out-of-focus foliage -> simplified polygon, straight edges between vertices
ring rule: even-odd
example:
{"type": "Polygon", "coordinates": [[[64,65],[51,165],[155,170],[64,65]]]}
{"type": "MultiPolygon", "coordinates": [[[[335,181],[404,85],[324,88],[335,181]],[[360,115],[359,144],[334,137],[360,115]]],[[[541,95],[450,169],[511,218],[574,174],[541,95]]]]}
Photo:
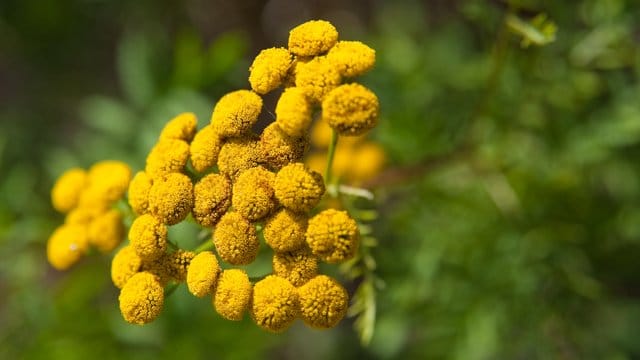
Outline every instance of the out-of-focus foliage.
{"type": "MultiPolygon", "coordinates": [[[[259,6],[255,2],[149,1],[124,2],[40,1],[1,1],[0,7],[0,293],[0,358],[83,358],[100,353],[101,357],[274,358],[519,358],[636,358],[640,356],[640,88],[640,3],[630,0],[545,1],[541,0],[486,1],[478,0],[440,1],[315,2],[271,1],[259,6]],[[286,45],[286,28],[310,18],[325,18],[335,23],[343,38],[362,40],[377,50],[377,67],[362,80],[378,94],[383,115],[374,136],[386,149],[390,168],[371,182],[379,215],[372,228],[379,245],[371,250],[384,288],[376,288],[377,322],[369,347],[363,349],[348,320],[331,331],[313,331],[297,324],[284,335],[265,334],[247,319],[237,324],[220,320],[207,300],[194,299],[181,287],[166,302],[167,309],[156,323],[141,328],[125,324],[117,309],[117,291],[109,281],[109,258],[95,254],[67,273],[56,272],[46,264],[44,245],[49,232],[61,221],[50,206],[48,190],[62,170],[108,158],[123,160],[139,170],[162,124],[181,111],[193,111],[205,125],[216,100],[227,91],[248,87],[246,68],[259,48],[286,45]]],[[[188,226],[170,229],[179,242],[189,243],[198,235],[188,226]]]]}

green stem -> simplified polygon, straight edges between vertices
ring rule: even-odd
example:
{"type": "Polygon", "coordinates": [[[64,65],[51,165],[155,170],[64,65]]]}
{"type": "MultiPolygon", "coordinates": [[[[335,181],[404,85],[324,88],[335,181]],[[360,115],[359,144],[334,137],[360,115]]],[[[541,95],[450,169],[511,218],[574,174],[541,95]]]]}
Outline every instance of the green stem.
{"type": "Polygon", "coordinates": [[[179,285],[179,283],[174,283],[169,285],[165,288],[164,295],[165,299],[174,293],[177,288],[179,285]]]}
{"type": "Polygon", "coordinates": [[[205,251],[213,249],[214,245],[213,241],[211,239],[207,239],[207,240],[197,247],[194,251],[195,253],[199,253],[205,251]]]}
{"type": "Polygon", "coordinates": [[[332,135],[330,145],[329,145],[327,161],[325,172],[325,182],[327,185],[333,183],[332,174],[333,161],[335,156],[335,152],[337,144],[338,138],[338,134],[336,130],[332,128],[332,135]]]}

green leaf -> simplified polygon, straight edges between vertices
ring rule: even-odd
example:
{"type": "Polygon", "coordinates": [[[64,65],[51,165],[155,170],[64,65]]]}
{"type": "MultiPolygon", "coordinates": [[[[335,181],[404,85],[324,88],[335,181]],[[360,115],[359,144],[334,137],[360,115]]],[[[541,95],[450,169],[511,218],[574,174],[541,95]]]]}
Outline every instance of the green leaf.
{"type": "Polygon", "coordinates": [[[513,14],[508,14],[505,21],[509,29],[522,37],[521,46],[525,48],[532,44],[539,46],[546,45],[556,40],[557,25],[553,21],[549,20],[546,14],[541,13],[528,22],[525,21],[513,14]]]}

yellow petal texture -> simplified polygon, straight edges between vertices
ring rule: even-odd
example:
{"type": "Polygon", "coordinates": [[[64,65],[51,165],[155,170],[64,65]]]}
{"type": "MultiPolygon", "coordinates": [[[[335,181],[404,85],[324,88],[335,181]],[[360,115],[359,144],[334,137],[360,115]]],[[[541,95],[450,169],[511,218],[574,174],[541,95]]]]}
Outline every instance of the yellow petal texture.
{"type": "Polygon", "coordinates": [[[218,223],[221,217],[225,214],[231,203],[231,184],[226,176],[219,174],[208,174],[197,182],[194,187],[194,206],[192,212],[194,219],[201,225],[207,227],[211,227],[218,223]]]}
{"type": "Polygon", "coordinates": [[[211,119],[211,123],[217,133],[224,137],[237,137],[242,136],[250,131],[252,127],[257,120],[262,108],[262,98],[257,94],[249,90],[237,90],[227,94],[220,98],[213,111],[211,119]]]}
{"type": "Polygon", "coordinates": [[[353,77],[362,75],[372,69],[375,64],[375,50],[359,41],[340,41],[330,49],[327,55],[327,59],[337,67],[341,75],[345,77],[353,77]]]}
{"type": "Polygon", "coordinates": [[[213,235],[214,244],[219,255],[223,260],[233,265],[247,265],[254,261],[257,255],[259,248],[259,242],[254,225],[244,218],[237,212],[229,212],[222,217],[215,229],[213,235]]]}
{"type": "Polygon", "coordinates": [[[193,194],[193,186],[189,177],[180,173],[170,173],[163,178],[155,181],[149,192],[149,212],[163,223],[170,225],[176,224],[184,220],[191,210],[193,206],[194,199],[193,194]]]}
{"type": "Polygon", "coordinates": [[[305,323],[314,328],[324,329],[333,327],[339,323],[346,313],[348,306],[348,295],[345,289],[336,280],[324,275],[318,275],[302,286],[298,288],[300,307],[300,316],[305,323]]]}
{"type": "Polygon", "coordinates": [[[293,60],[292,55],[287,49],[281,48],[271,48],[263,50],[257,55],[249,69],[250,73],[249,80],[252,90],[259,94],[265,94],[280,86],[286,77],[293,60]]]}
{"type": "Polygon", "coordinates": [[[378,121],[379,104],[377,96],[367,88],[359,84],[353,83],[339,86],[331,91],[322,102],[322,117],[333,129],[337,130],[340,135],[347,136],[354,136],[359,135],[375,127],[378,121]]]}
{"type": "Polygon", "coordinates": [[[152,261],[158,259],[165,253],[167,246],[167,226],[162,223],[159,219],[149,214],[145,214],[138,217],[134,220],[129,231],[129,237],[131,245],[139,257],[147,261],[152,261]]]}
{"type": "Polygon", "coordinates": [[[270,246],[275,252],[284,252],[296,250],[305,246],[305,236],[308,218],[306,214],[299,214],[287,209],[282,209],[266,220],[263,230],[263,234],[266,244],[270,246]]]}
{"type": "Polygon", "coordinates": [[[86,252],[88,248],[88,239],[86,226],[80,225],[62,225],[55,230],[47,241],[47,258],[50,264],[57,270],[65,270],[77,263],[86,252]]]}
{"type": "Polygon", "coordinates": [[[325,191],[323,179],[320,174],[308,169],[303,163],[293,163],[284,167],[277,173],[275,183],[275,193],[277,198],[284,207],[296,212],[307,212],[317,205],[325,191]]]}
{"type": "Polygon", "coordinates": [[[295,251],[287,252],[278,252],[274,254],[272,261],[273,273],[288,280],[292,284],[297,287],[301,286],[317,275],[318,271],[318,259],[313,255],[309,249],[306,246],[295,251]]]}
{"type": "Polygon", "coordinates": [[[275,179],[275,174],[260,166],[244,170],[238,177],[233,186],[232,204],[235,211],[236,211],[246,219],[250,221],[256,221],[262,219],[274,210],[277,205],[273,187],[275,179]]]}
{"type": "Polygon", "coordinates": [[[182,140],[188,143],[192,140],[196,132],[197,124],[197,117],[192,112],[186,112],[180,114],[173,118],[165,125],[160,134],[159,139],[171,139],[182,140]]]}
{"type": "Polygon", "coordinates": [[[240,321],[249,307],[252,295],[252,285],[246,273],[240,269],[228,269],[223,271],[220,275],[212,301],[212,303],[217,313],[227,320],[240,321]]]}
{"type": "Polygon", "coordinates": [[[340,84],[342,80],[337,68],[329,61],[324,57],[317,57],[306,63],[301,63],[296,67],[295,82],[295,86],[303,90],[308,100],[316,104],[321,102],[326,95],[340,84]]]}
{"type": "Polygon", "coordinates": [[[262,160],[265,165],[272,169],[279,169],[289,163],[301,161],[308,147],[309,142],[305,136],[299,137],[294,137],[290,136],[281,129],[278,124],[274,122],[265,128],[260,136],[259,147],[262,160]]]}
{"type": "Polygon", "coordinates": [[[338,33],[335,27],[329,22],[322,20],[313,20],[304,23],[294,28],[290,32],[288,42],[288,47],[290,52],[296,55],[303,56],[315,56],[327,52],[331,47],[335,45],[338,39],[338,33]]]}
{"type": "Polygon", "coordinates": [[[321,259],[329,263],[338,263],[352,258],[357,252],[359,241],[359,231],[356,223],[346,212],[333,209],[327,209],[317,214],[309,220],[306,235],[306,241],[313,253],[321,259]]]}
{"type": "Polygon", "coordinates": [[[120,289],[123,287],[130,278],[141,270],[142,260],[137,254],[133,247],[128,245],[121,248],[116,254],[112,260],[111,265],[111,278],[115,286],[120,289]]]}
{"type": "Polygon", "coordinates": [[[253,296],[251,304],[251,313],[254,320],[260,327],[268,331],[276,333],[286,330],[293,322],[296,318],[299,312],[299,308],[298,295],[294,286],[285,279],[274,275],[269,275],[255,284],[253,290],[253,296]]]}
{"type": "Polygon", "coordinates": [[[189,155],[189,144],[183,140],[171,139],[162,139],[153,147],[146,159],[146,164],[145,171],[150,178],[161,178],[168,174],[173,173],[182,172],[187,162],[189,155]]]}
{"type": "Polygon", "coordinates": [[[111,252],[113,250],[122,242],[125,234],[125,227],[123,221],[123,216],[120,211],[113,209],[97,217],[89,223],[88,230],[88,234],[89,244],[97,248],[100,252],[105,253],[111,252]]]}
{"type": "Polygon", "coordinates": [[[190,158],[193,168],[198,172],[202,173],[216,164],[222,143],[219,135],[215,130],[212,125],[207,125],[196,134],[190,145],[190,158]]]}
{"type": "Polygon", "coordinates": [[[284,133],[295,138],[299,138],[305,135],[312,120],[312,107],[308,100],[304,89],[296,87],[289,87],[284,90],[279,99],[276,105],[275,111],[277,124],[284,133]]]}
{"type": "Polygon", "coordinates": [[[164,291],[162,286],[156,277],[152,274],[148,272],[141,272],[132,276],[121,290],[119,297],[119,306],[124,319],[129,323],[141,325],[151,322],[157,318],[162,310],[164,302],[164,291]]]}
{"type": "Polygon", "coordinates": [[[77,206],[82,189],[86,186],[88,180],[86,171],[79,168],[73,168],[64,172],[56,181],[51,192],[51,198],[53,207],[58,211],[62,213],[67,213],[77,206]]]}
{"type": "Polygon", "coordinates": [[[192,259],[188,268],[186,280],[189,291],[196,297],[203,297],[210,294],[214,291],[219,274],[221,270],[216,257],[211,251],[205,251],[198,254],[192,259]]]}
{"type": "Polygon", "coordinates": [[[130,167],[124,162],[112,160],[104,160],[96,163],[89,168],[88,175],[89,187],[97,189],[103,193],[106,200],[110,203],[112,203],[123,197],[127,190],[132,174],[130,167]]]}
{"type": "Polygon", "coordinates": [[[227,175],[230,179],[235,180],[241,171],[257,166],[260,160],[259,155],[259,151],[257,138],[252,136],[247,137],[230,139],[225,142],[220,151],[218,159],[218,165],[220,173],[227,175]]]}
{"type": "Polygon", "coordinates": [[[161,259],[161,261],[165,267],[165,269],[172,280],[180,282],[184,282],[186,279],[189,267],[191,262],[196,255],[196,253],[191,251],[181,250],[177,250],[173,252],[165,255],[161,259]]]}
{"type": "Polygon", "coordinates": [[[151,178],[143,171],[138,171],[130,182],[128,190],[128,202],[135,213],[139,215],[145,214],[148,210],[148,204],[149,192],[153,183],[151,178]]]}

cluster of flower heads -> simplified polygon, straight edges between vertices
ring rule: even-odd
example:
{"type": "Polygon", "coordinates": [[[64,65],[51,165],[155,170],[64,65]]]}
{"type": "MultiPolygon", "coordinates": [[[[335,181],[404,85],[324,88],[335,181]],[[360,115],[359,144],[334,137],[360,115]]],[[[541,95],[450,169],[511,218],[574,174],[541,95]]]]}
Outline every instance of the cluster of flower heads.
{"type": "MultiPolygon", "coordinates": [[[[118,251],[112,261],[111,274],[113,282],[120,290],[119,301],[123,318],[130,323],[145,324],[157,318],[163,307],[165,286],[170,283],[186,282],[189,292],[198,297],[211,296],[213,307],[224,319],[241,320],[247,312],[260,327],[273,332],[284,331],[298,317],[311,327],[326,328],[335,326],[345,315],[349,301],[347,291],[334,279],[318,273],[318,262],[339,263],[354,257],[358,251],[359,233],[357,224],[346,212],[333,209],[314,211],[326,191],[323,176],[301,162],[309,147],[308,131],[316,114],[340,135],[349,136],[361,135],[376,125],[379,105],[375,94],[360,84],[343,82],[370,70],[375,62],[375,51],[357,41],[339,41],[336,29],[327,21],[309,21],[290,31],[288,48],[272,48],[261,51],[249,69],[251,89],[233,91],[220,98],[213,110],[210,123],[198,131],[196,116],[191,113],[182,113],[168,122],[147,157],[145,169],[136,173],[128,186],[128,202],[136,216],[128,233],[129,242],[118,251]],[[211,231],[214,251],[187,251],[170,246],[167,228],[188,218],[211,231]],[[252,263],[258,255],[262,240],[271,249],[273,273],[253,283],[241,266],[252,263]],[[283,87],[275,109],[276,119],[259,134],[254,133],[253,128],[263,110],[262,95],[283,87]]],[[[67,186],[63,192],[54,190],[54,204],[58,201],[64,209],[72,207],[64,202],[75,193],[67,186]]],[[[126,181],[116,199],[121,197],[127,187],[126,181]]],[[[63,178],[59,182],[73,182],[63,178]]]]}

